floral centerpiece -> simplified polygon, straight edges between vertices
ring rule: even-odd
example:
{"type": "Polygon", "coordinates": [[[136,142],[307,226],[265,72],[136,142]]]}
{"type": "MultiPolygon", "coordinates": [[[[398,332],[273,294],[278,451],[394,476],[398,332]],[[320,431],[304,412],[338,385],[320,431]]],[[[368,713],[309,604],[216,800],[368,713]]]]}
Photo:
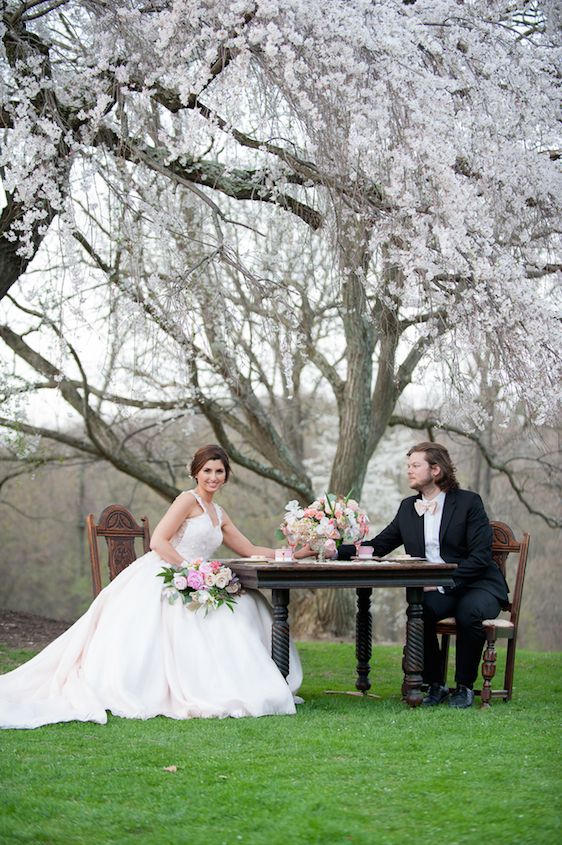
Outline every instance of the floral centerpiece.
{"type": "Polygon", "coordinates": [[[354,543],[357,547],[369,532],[369,520],[367,515],[359,506],[357,502],[349,497],[338,496],[332,493],[327,493],[322,497],[318,498],[307,507],[303,507],[295,500],[289,501],[285,507],[285,513],[280,529],[292,550],[298,545],[308,545],[319,554],[319,559],[333,556],[336,550],[342,542],[354,543]]]}
{"type": "Polygon", "coordinates": [[[179,567],[171,566],[166,566],[157,574],[164,579],[163,593],[171,605],[180,598],[190,609],[197,610],[201,607],[205,608],[205,616],[211,608],[215,609],[224,604],[233,612],[236,597],[241,591],[241,585],[238,578],[231,569],[218,561],[207,561],[200,559],[186,561],[184,565],[179,567]]]}

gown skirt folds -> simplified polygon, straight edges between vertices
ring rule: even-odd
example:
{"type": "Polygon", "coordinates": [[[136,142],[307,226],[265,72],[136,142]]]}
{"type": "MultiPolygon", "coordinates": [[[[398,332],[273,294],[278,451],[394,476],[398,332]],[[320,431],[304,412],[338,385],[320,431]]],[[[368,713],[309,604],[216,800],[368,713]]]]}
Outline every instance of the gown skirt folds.
{"type": "MultiPolygon", "coordinates": [[[[85,615],[33,659],[0,678],[0,728],[33,728],[47,724],[74,720],[107,723],[107,711],[125,718],[146,719],[161,715],[176,719],[236,717],[293,714],[295,710],[294,696],[303,678],[297,650],[291,642],[290,673],[286,682],[270,656],[272,611],[264,597],[254,590],[238,595],[233,613],[226,605],[205,614],[204,609],[193,611],[180,600],[171,605],[162,594],[162,580],[157,575],[164,563],[156,552],[148,552],[121,572],[96,598],[85,615]]],[[[222,541],[220,508],[215,505],[220,524],[214,524],[201,499],[196,497],[204,512],[186,521],[171,542],[184,559],[210,558],[222,541]]]]}

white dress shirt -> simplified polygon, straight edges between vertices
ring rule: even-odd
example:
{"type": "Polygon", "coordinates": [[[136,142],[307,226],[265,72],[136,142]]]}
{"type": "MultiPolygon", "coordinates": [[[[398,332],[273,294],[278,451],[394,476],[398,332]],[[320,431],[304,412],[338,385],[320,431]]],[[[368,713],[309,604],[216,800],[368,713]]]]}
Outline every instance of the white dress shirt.
{"type": "Polygon", "coordinates": [[[435,513],[425,512],[423,516],[424,522],[425,557],[430,562],[444,563],[445,562],[440,555],[440,550],[439,533],[446,493],[442,490],[437,496],[430,500],[426,499],[422,496],[422,501],[431,501],[437,503],[437,509],[435,513]]]}
{"type": "MultiPolygon", "coordinates": [[[[430,562],[445,563],[440,554],[440,548],[439,533],[446,493],[442,490],[437,496],[430,500],[422,496],[422,501],[431,501],[437,503],[437,507],[436,512],[432,514],[426,511],[423,516],[424,522],[425,557],[430,562]]],[[[439,592],[444,593],[443,587],[436,587],[439,592]]]]}

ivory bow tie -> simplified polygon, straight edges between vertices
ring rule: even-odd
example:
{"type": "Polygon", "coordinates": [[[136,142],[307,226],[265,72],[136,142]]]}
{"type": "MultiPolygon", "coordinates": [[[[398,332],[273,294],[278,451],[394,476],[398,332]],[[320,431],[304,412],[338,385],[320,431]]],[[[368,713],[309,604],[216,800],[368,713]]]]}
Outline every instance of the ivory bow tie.
{"type": "Polygon", "coordinates": [[[430,514],[435,514],[438,509],[438,502],[435,500],[427,500],[417,499],[414,503],[415,509],[419,516],[423,516],[426,512],[430,514]]]}

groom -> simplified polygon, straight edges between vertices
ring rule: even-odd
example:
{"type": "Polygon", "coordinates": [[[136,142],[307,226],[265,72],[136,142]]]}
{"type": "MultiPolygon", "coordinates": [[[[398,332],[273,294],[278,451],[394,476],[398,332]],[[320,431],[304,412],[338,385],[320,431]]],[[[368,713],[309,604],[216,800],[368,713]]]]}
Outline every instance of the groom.
{"type": "MultiPolygon", "coordinates": [[[[458,567],[453,576],[455,587],[426,587],[424,594],[424,681],[430,687],[422,705],[435,706],[449,698],[449,705],[458,708],[471,707],[474,698],[473,685],[477,677],[485,636],[481,620],[496,617],[507,601],[508,588],[503,575],[491,558],[492,531],[479,494],[459,489],[453,464],[446,448],[439,443],[423,442],[409,449],[407,471],[409,486],[418,493],[402,501],[392,522],[373,539],[365,543],[374,547],[374,556],[384,556],[403,544],[407,554],[434,562],[458,563],[458,567]],[[450,696],[444,681],[436,628],[437,621],[452,616],[456,618],[456,691],[450,696]]],[[[353,553],[353,546],[341,545],[338,557],[345,559],[353,553]]]]}

